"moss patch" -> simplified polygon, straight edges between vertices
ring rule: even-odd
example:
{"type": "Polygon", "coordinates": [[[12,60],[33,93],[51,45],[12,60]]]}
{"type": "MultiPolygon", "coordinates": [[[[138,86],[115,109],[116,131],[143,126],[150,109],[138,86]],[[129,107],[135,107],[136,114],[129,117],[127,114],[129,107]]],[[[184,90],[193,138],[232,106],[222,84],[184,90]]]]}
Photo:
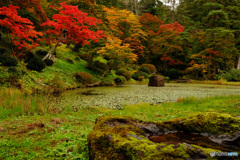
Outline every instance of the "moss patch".
{"type": "Polygon", "coordinates": [[[240,124],[240,118],[236,118],[226,114],[208,113],[204,114],[198,114],[192,117],[186,118],[181,118],[169,121],[153,123],[154,122],[145,122],[131,117],[121,116],[106,116],[100,117],[96,120],[96,124],[94,128],[88,136],[88,141],[91,159],[145,159],[176,159],[199,158],[210,158],[209,151],[227,151],[240,150],[237,146],[226,145],[217,143],[211,140],[220,135],[230,136],[240,136],[235,134],[238,133],[240,124]],[[170,140],[172,135],[181,136],[178,140],[174,139],[170,140]],[[154,141],[153,138],[161,138],[158,142],[154,141]],[[204,144],[194,142],[195,138],[204,144]],[[186,140],[184,140],[184,134],[186,134],[186,140]],[[164,135],[167,141],[162,138],[164,135]],[[203,134],[198,136],[196,133],[203,134]],[[194,134],[192,136],[189,137],[190,134],[194,134]],[[170,133],[171,135],[169,140],[170,133]]]}

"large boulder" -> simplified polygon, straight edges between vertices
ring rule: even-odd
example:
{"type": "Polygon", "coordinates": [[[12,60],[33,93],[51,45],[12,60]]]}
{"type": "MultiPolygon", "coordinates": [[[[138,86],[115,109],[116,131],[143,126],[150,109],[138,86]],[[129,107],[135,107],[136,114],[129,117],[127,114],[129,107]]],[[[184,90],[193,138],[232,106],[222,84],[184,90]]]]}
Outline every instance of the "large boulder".
{"type": "Polygon", "coordinates": [[[151,86],[160,87],[164,86],[164,83],[163,78],[156,74],[155,74],[149,78],[149,82],[148,86],[151,86]]]}
{"type": "MultiPolygon", "coordinates": [[[[148,159],[157,160],[169,160],[204,159],[211,159],[210,152],[236,152],[240,153],[240,118],[230,116],[226,114],[212,113],[207,113],[205,114],[198,114],[188,118],[181,118],[169,121],[153,123],[155,122],[144,122],[134,118],[122,116],[104,116],[97,119],[94,128],[88,136],[88,142],[90,154],[90,159],[99,160],[105,159],[132,160],[138,159],[139,160],[150,160],[148,159]]],[[[225,160],[229,157],[222,157],[225,160]]],[[[220,157],[213,157],[216,158],[222,158],[220,157]]]]}

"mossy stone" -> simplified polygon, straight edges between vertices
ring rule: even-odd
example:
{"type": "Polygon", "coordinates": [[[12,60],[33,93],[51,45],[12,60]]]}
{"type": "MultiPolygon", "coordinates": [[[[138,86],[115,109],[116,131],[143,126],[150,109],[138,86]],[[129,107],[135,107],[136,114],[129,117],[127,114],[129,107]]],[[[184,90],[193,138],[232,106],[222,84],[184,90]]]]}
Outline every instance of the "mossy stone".
{"type": "Polygon", "coordinates": [[[240,119],[226,114],[212,113],[206,113],[204,114],[198,114],[188,118],[181,118],[163,122],[145,122],[131,117],[123,116],[104,116],[97,119],[94,128],[88,136],[88,142],[90,153],[90,159],[110,159],[133,160],[137,159],[144,160],[153,159],[160,160],[180,160],[202,158],[211,158],[209,153],[210,150],[215,152],[232,151],[240,151],[240,147],[236,146],[226,145],[218,143],[213,139],[221,135],[232,137],[233,136],[240,137],[239,129],[240,125],[240,119]],[[176,141],[172,141],[166,138],[168,141],[156,142],[151,139],[152,136],[159,137],[157,136],[178,135],[189,135],[194,137],[208,140],[203,144],[199,144],[193,140],[189,142],[189,137],[184,140],[181,139],[176,141]],[[203,136],[195,133],[200,133],[208,134],[203,136]]]}

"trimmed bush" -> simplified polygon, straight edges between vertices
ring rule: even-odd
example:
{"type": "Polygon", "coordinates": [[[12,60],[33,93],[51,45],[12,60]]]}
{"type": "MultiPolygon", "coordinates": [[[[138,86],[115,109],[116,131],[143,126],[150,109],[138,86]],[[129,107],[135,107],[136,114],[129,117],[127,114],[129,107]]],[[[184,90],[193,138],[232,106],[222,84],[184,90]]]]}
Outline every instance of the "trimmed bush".
{"type": "Polygon", "coordinates": [[[46,66],[52,66],[54,64],[53,60],[49,59],[45,59],[44,62],[46,66]]]}
{"type": "Polygon", "coordinates": [[[74,75],[75,79],[76,77],[77,82],[80,82],[84,84],[87,83],[92,83],[93,81],[94,76],[86,72],[79,72],[75,74],[74,75]]]}
{"type": "Polygon", "coordinates": [[[32,52],[28,52],[25,54],[25,58],[24,62],[27,63],[35,57],[35,56],[32,52]]]}
{"type": "Polygon", "coordinates": [[[138,79],[138,81],[142,81],[144,78],[144,76],[139,76],[138,79]]]}
{"type": "Polygon", "coordinates": [[[140,71],[138,71],[139,76],[144,76],[144,78],[148,78],[148,74],[144,72],[140,71]]]}
{"type": "Polygon", "coordinates": [[[149,69],[150,73],[156,73],[157,71],[155,66],[151,64],[145,64],[141,65],[141,67],[145,67],[149,69]]]}
{"type": "Polygon", "coordinates": [[[131,72],[126,70],[127,69],[120,69],[116,71],[116,75],[120,75],[125,77],[127,81],[131,79],[131,72]]]}
{"type": "Polygon", "coordinates": [[[42,50],[38,50],[34,53],[37,53],[35,54],[41,58],[41,59],[45,57],[48,52],[49,51],[42,50]]]}
{"type": "Polygon", "coordinates": [[[126,78],[123,76],[117,76],[114,80],[114,81],[117,85],[121,85],[125,83],[124,82],[126,81],[126,78]]]}
{"type": "Polygon", "coordinates": [[[133,73],[135,74],[132,74],[132,79],[136,80],[137,81],[138,81],[138,77],[141,76],[137,73],[133,73]]]}
{"type": "Polygon", "coordinates": [[[86,53],[83,54],[82,55],[81,53],[80,58],[88,62],[91,60],[91,55],[90,55],[86,53]]]}
{"type": "Polygon", "coordinates": [[[40,72],[45,68],[45,64],[40,57],[36,56],[34,56],[28,63],[26,67],[31,70],[37,71],[40,72]]]}
{"type": "Polygon", "coordinates": [[[179,77],[179,71],[175,69],[171,69],[167,72],[167,76],[171,79],[178,79],[179,77]]]}
{"type": "Polygon", "coordinates": [[[18,62],[16,58],[13,57],[7,53],[1,53],[0,56],[0,62],[2,65],[3,66],[9,67],[12,66],[17,66],[18,62]]]}
{"type": "Polygon", "coordinates": [[[138,70],[144,72],[148,74],[150,74],[150,70],[146,67],[142,67],[138,70]]]}
{"type": "Polygon", "coordinates": [[[96,61],[94,61],[93,64],[93,69],[98,72],[104,72],[108,70],[109,70],[109,68],[107,64],[102,62],[98,60],[96,61]]]}

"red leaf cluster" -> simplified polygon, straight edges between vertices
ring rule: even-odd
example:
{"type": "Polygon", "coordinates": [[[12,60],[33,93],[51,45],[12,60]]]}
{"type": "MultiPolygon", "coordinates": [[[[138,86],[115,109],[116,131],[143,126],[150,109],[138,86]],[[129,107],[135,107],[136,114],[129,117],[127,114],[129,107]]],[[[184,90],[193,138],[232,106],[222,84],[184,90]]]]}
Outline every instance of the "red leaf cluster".
{"type": "Polygon", "coordinates": [[[159,29],[158,33],[161,32],[159,33],[167,31],[172,31],[178,33],[184,32],[184,27],[177,22],[172,23],[174,24],[164,24],[159,27],[159,29]]]}
{"type": "Polygon", "coordinates": [[[216,55],[220,53],[221,52],[210,50],[207,52],[210,54],[216,55]]]}
{"type": "Polygon", "coordinates": [[[88,17],[88,14],[83,12],[79,10],[77,6],[68,5],[65,3],[60,3],[61,7],[55,10],[59,10],[59,14],[55,14],[52,18],[54,20],[49,20],[41,25],[44,26],[52,27],[46,31],[47,36],[48,35],[54,35],[54,37],[47,39],[53,42],[58,41],[68,44],[72,42],[74,42],[78,44],[89,44],[88,40],[94,40],[94,42],[98,42],[98,40],[104,37],[103,31],[99,30],[95,31],[90,30],[93,26],[96,29],[97,24],[101,23],[101,20],[92,17],[88,17]]]}
{"type": "Polygon", "coordinates": [[[170,65],[173,65],[184,64],[180,61],[175,59],[175,60],[169,56],[165,54],[164,54],[161,58],[162,61],[166,62],[170,65]]]}
{"type": "Polygon", "coordinates": [[[2,26],[3,30],[3,32],[7,33],[10,37],[11,42],[12,42],[17,49],[18,50],[25,49],[29,50],[39,45],[32,39],[36,39],[39,37],[37,36],[42,36],[42,34],[41,32],[37,32],[34,27],[32,22],[29,19],[20,17],[17,12],[17,8],[18,10],[20,8],[16,6],[9,5],[9,7],[7,7],[5,6],[0,8],[0,15],[1,15],[5,17],[4,19],[0,19],[0,26],[2,26]]]}
{"type": "Polygon", "coordinates": [[[139,19],[140,23],[144,26],[143,27],[149,30],[149,32],[157,32],[157,31],[159,28],[159,26],[164,24],[165,23],[156,16],[157,15],[153,15],[149,13],[143,13],[142,17],[141,15],[139,19]]]}

